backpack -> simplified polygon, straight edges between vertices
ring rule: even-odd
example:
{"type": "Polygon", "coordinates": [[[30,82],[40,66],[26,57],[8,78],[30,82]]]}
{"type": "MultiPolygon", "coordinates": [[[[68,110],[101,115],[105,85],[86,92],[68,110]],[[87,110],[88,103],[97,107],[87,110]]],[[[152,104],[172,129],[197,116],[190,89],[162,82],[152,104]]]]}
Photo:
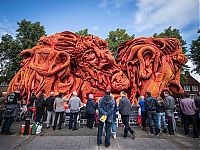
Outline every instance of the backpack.
{"type": "Polygon", "coordinates": [[[156,100],[155,99],[151,97],[151,98],[146,99],[146,110],[148,111],[152,111],[157,109],[156,100]]]}

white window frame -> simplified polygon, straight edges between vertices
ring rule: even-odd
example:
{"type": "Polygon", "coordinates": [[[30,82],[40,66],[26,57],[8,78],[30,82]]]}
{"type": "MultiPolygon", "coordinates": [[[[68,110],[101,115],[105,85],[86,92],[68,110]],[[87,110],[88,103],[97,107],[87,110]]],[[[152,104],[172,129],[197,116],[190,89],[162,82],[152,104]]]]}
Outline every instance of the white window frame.
{"type": "Polygon", "coordinates": [[[198,91],[198,86],[194,85],[192,87],[192,91],[198,91]]]}
{"type": "Polygon", "coordinates": [[[190,85],[184,85],[184,91],[190,91],[190,85]]]}
{"type": "Polygon", "coordinates": [[[191,99],[195,99],[197,95],[195,94],[190,94],[190,97],[191,99]]]}

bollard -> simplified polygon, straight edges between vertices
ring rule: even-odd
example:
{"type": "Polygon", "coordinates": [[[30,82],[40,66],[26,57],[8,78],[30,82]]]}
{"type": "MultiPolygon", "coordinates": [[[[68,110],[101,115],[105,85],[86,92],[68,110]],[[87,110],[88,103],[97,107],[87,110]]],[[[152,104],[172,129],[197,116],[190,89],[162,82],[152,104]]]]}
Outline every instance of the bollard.
{"type": "Polygon", "coordinates": [[[24,135],[29,135],[30,121],[30,119],[26,119],[25,122],[25,126],[24,135]]]}

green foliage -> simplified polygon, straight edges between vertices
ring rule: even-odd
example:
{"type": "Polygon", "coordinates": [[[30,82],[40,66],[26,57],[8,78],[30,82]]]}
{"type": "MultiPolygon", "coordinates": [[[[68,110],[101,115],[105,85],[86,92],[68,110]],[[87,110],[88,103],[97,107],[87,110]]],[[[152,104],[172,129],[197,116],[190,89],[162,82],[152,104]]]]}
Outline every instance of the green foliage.
{"type": "Polygon", "coordinates": [[[1,38],[0,47],[0,71],[1,69],[0,78],[0,82],[4,82],[9,83],[12,78],[17,72],[20,68],[20,62],[22,59],[20,55],[20,52],[25,49],[34,47],[37,43],[40,37],[44,35],[45,35],[45,31],[44,26],[41,26],[39,22],[33,23],[30,22],[32,21],[21,20],[23,21],[16,23],[18,24],[18,28],[16,31],[17,33],[15,38],[14,38],[10,35],[7,34],[2,36],[1,38]]]}
{"type": "MultiPolygon", "coordinates": [[[[192,60],[194,65],[195,63],[196,67],[193,71],[194,71],[199,74],[200,74],[200,54],[199,56],[200,52],[200,36],[197,36],[199,37],[195,40],[192,40],[192,43],[190,49],[190,57],[192,60]]],[[[198,29],[197,33],[200,34],[200,29],[198,29]]]]}
{"type": "Polygon", "coordinates": [[[88,33],[88,29],[85,29],[81,30],[77,32],[74,33],[80,36],[88,36],[92,35],[88,33]]]}
{"type": "Polygon", "coordinates": [[[129,36],[125,29],[118,29],[120,28],[116,29],[115,31],[110,31],[108,37],[107,39],[106,37],[106,41],[107,41],[109,45],[108,46],[110,50],[115,58],[117,57],[117,52],[118,46],[122,43],[123,43],[128,40],[134,39],[134,35],[130,36],[130,34],[129,36]]]}

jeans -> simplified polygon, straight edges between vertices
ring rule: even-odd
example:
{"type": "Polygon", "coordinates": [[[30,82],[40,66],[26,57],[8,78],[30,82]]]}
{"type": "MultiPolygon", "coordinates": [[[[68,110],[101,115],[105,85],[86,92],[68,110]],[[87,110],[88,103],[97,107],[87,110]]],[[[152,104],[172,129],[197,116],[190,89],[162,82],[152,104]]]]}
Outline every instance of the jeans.
{"type": "Polygon", "coordinates": [[[163,113],[157,113],[157,121],[158,129],[162,128],[161,127],[161,121],[164,129],[167,129],[167,127],[165,119],[165,112],[161,112],[163,113]]]}
{"type": "Polygon", "coordinates": [[[124,137],[127,137],[128,133],[128,131],[132,134],[135,132],[130,128],[129,123],[129,115],[121,115],[122,121],[122,122],[125,126],[124,131],[124,137]]]}
{"type": "Polygon", "coordinates": [[[95,119],[95,114],[87,114],[87,127],[92,128],[93,128],[94,123],[95,119]]]}
{"type": "Polygon", "coordinates": [[[1,130],[1,134],[8,134],[10,132],[10,128],[14,120],[14,117],[5,117],[4,120],[3,125],[1,130]]]}
{"type": "Polygon", "coordinates": [[[142,127],[145,128],[146,128],[146,124],[147,116],[147,112],[145,111],[141,111],[142,123],[142,127]]]}
{"type": "Polygon", "coordinates": [[[116,124],[116,120],[113,120],[111,125],[112,131],[112,133],[116,133],[117,129],[116,124]]]}
{"type": "MultiPolygon", "coordinates": [[[[106,121],[105,124],[105,130],[106,134],[105,139],[105,146],[109,146],[110,145],[110,141],[111,129],[111,123],[106,121]]],[[[101,122],[99,119],[98,127],[97,142],[98,145],[102,144],[102,134],[103,130],[104,122],[101,122]]]]}
{"type": "Polygon", "coordinates": [[[43,123],[41,122],[43,113],[40,111],[36,111],[36,122],[43,123]]]}
{"type": "Polygon", "coordinates": [[[74,113],[70,112],[70,118],[69,125],[69,129],[72,129],[72,123],[73,125],[73,129],[77,129],[77,120],[78,112],[74,113]]]}
{"type": "Polygon", "coordinates": [[[193,125],[193,130],[194,138],[198,138],[199,137],[198,132],[197,124],[195,115],[184,115],[186,114],[183,115],[184,127],[185,135],[188,135],[189,133],[189,126],[191,122],[193,125]]]}
{"type": "Polygon", "coordinates": [[[166,112],[168,123],[168,127],[169,133],[170,135],[174,135],[175,133],[176,127],[176,123],[174,117],[174,111],[170,110],[166,110],[166,112]]]}
{"type": "Polygon", "coordinates": [[[158,130],[157,119],[157,115],[156,111],[147,111],[148,121],[148,125],[150,129],[150,133],[153,134],[153,126],[152,121],[154,120],[155,134],[158,135],[159,131],[158,130]]]}
{"type": "Polygon", "coordinates": [[[59,115],[60,116],[59,123],[59,129],[61,129],[61,124],[62,126],[64,112],[56,112],[54,123],[53,129],[54,128],[55,130],[57,123],[59,115]]]}
{"type": "Polygon", "coordinates": [[[54,126],[55,114],[55,112],[53,111],[47,111],[47,117],[46,124],[48,128],[49,126],[51,117],[52,115],[52,128],[54,126]]]}

